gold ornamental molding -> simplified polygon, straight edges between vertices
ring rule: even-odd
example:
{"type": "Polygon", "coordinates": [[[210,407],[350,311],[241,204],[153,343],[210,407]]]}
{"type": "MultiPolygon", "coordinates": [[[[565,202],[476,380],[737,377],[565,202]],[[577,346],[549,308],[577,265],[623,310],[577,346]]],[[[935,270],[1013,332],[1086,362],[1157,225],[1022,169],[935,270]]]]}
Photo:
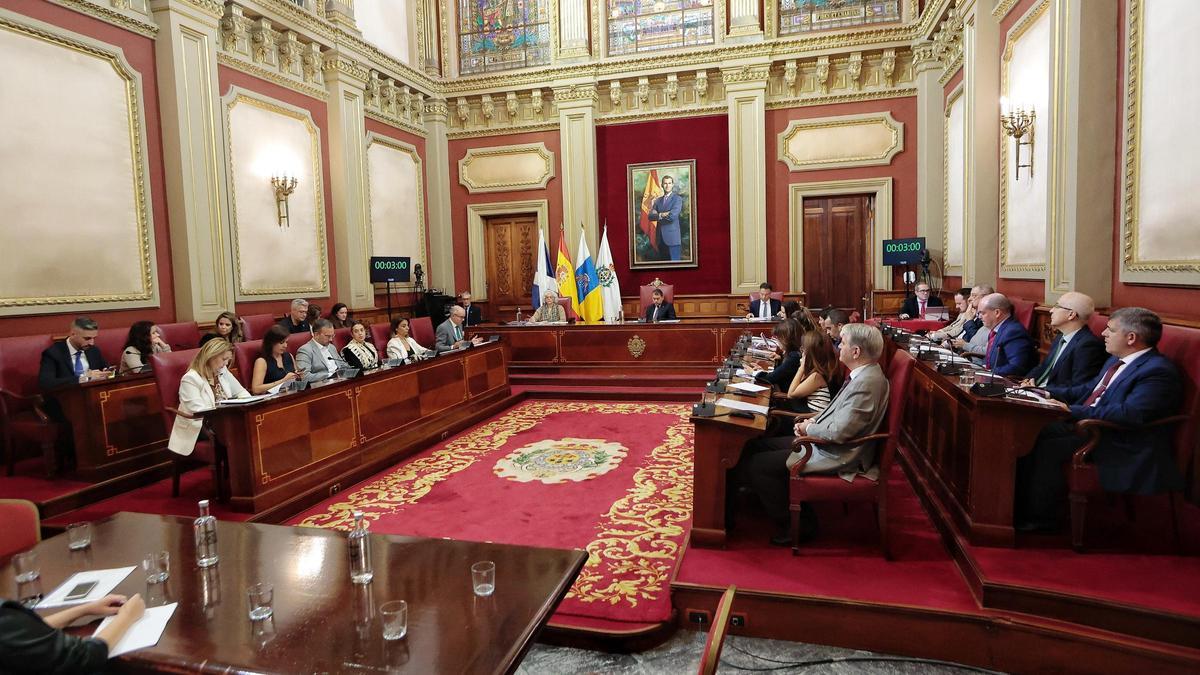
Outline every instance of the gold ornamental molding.
{"type": "Polygon", "coordinates": [[[823,169],[889,165],[896,154],[903,151],[903,123],[896,120],[889,111],[885,112],[798,120],[792,120],[778,137],[777,156],[792,172],[823,169]]]}
{"type": "Polygon", "coordinates": [[[1019,0],[997,0],[997,1],[991,13],[993,17],[998,21],[1002,21],[1014,7],[1018,4],[1019,0]]]}
{"type": "Polygon", "coordinates": [[[646,348],[646,342],[639,335],[635,334],[627,341],[627,348],[630,355],[636,359],[640,359],[644,355],[646,348]]]}
{"type": "Polygon", "coordinates": [[[110,3],[106,6],[90,0],[49,0],[54,3],[123,29],[152,39],[156,38],[159,29],[157,25],[142,13],[132,9],[119,7],[110,3]]]}
{"type": "MultiPolygon", "coordinates": [[[[953,107],[966,91],[964,86],[961,82],[951,93],[946,102],[944,111],[943,136],[943,216],[942,246],[944,274],[962,273],[963,264],[953,265],[949,263],[947,257],[950,250],[950,202],[950,159],[951,131],[949,123],[953,107]]],[[[964,187],[966,185],[968,166],[964,161],[961,173],[964,187]]],[[[961,236],[966,235],[965,228],[961,236]]],[[[959,142],[965,142],[964,138],[959,142]]],[[[963,214],[965,223],[965,211],[963,214]]]]}
{"type": "Polygon", "coordinates": [[[471,194],[544,189],[550,180],[555,177],[555,155],[543,142],[495,147],[470,148],[458,162],[459,181],[471,194]]]}
{"type": "Polygon", "coordinates": [[[327,93],[325,89],[311,85],[307,85],[285,77],[274,71],[253,64],[226,52],[218,52],[217,57],[218,63],[243,73],[278,85],[321,101],[327,101],[327,93]]]}
{"type": "MultiPolygon", "coordinates": [[[[415,167],[416,186],[415,191],[417,244],[415,250],[420,252],[415,261],[427,266],[426,253],[427,230],[425,208],[425,170],[420,154],[415,146],[392,137],[368,131],[364,156],[367,176],[367,240],[370,244],[372,255],[384,255],[374,251],[375,236],[374,231],[376,224],[371,216],[372,186],[369,157],[372,146],[378,145],[409,156],[415,167]]],[[[395,286],[403,291],[415,288],[415,284],[400,284],[395,286]]],[[[395,189],[390,185],[379,185],[380,190],[395,189]]]]}

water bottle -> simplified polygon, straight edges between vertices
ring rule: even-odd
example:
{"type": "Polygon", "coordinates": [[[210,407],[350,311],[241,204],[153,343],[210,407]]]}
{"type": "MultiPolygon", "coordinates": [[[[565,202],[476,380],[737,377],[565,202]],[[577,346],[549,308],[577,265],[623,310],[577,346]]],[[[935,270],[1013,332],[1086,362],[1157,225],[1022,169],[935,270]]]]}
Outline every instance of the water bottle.
{"type": "Polygon", "coordinates": [[[522,324],[522,315],[521,308],[518,306],[516,309],[516,313],[515,324],[522,324]]]}
{"type": "Polygon", "coordinates": [[[355,520],[354,526],[348,537],[351,579],[354,584],[366,584],[372,581],[373,575],[371,560],[371,544],[362,511],[354,511],[353,516],[355,520]]]}
{"type": "Polygon", "coordinates": [[[209,500],[200,500],[198,504],[200,515],[194,522],[194,534],[197,563],[199,567],[204,568],[216,565],[219,559],[218,553],[216,519],[209,513],[209,500]]]}

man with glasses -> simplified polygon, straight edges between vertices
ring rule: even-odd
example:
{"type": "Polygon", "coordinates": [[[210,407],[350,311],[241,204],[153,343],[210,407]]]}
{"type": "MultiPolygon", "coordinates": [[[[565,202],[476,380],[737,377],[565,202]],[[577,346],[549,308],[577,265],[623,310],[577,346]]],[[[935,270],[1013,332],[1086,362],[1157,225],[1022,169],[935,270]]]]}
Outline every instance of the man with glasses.
{"type": "Polygon", "coordinates": [[[995,293],[990,285],[979,285],[971,288],[968,304],[973,317],[964,323],[963,330],[959,337],[953,340],[953,346],[971,356],[978,357],[981,363],[986,351],[988,332],[983,330],[983,321],[979,314],[979,302],[988,295],[995,293]]]}
{"type": "Polygon", "coordinates": [[[979,313],[988,332],[988,338],[983,365],[997,375],[1006,377],[1023,376],[1036,363],[1037,357],[1036,345],[1024,327],[1012,316],[1013,308],[1011,301],[1003,294],[994,293],[983,298],[979,305],[979,313]]]}
{"type": "Polygon", "coordinates": [[[899,320],[916,319],[924,319],[930,308],[944,308],[944,303],[936,296],[931,296],[931,290],[928,284],[922,282],[917,284],[914,296],[906,298],[899,316],[899,320]]]}
{"type": "Polygon", "coordinates": [[[955,306],[958,313],[954,322],[943,328],[929,334],[929,338],[938,341],[953,339],[961,336],[967,323],[974,320],[976,313],[976,306],[970,302],[971,290],[964,288],[956,292],[954,298],[955,306]]]}
{"type": "Polygon", "coordinates": [[[1094,311],[1094,301],[1087,295],[1076,292],[1069,292],[1062,295],[1051,310],[1050,323],[1060,333],[1053,342],[1045,359],[1027,375],[1021,385],[1033,387],[1072,387],[1092,380],[1099,372],[1107,357],[1103,341],[1092,333],[1087,321],[1094,311]]]}

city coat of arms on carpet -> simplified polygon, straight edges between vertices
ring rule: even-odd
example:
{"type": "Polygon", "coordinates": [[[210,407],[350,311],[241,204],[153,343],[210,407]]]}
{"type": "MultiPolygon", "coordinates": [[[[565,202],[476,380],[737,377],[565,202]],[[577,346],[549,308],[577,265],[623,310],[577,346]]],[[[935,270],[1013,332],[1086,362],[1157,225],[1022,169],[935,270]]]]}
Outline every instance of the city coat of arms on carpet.
{"type": "Polygon", "coordinates": [[[559,440],[545,439],[524,446],[510,453],[498,461],[493,469],[496,476],[519,482],[539,481],[546,484],[587,481],[607,473],[617,466],[627,454],[627,448],[618,443],[597,439],[564,438],[559,440]]]}

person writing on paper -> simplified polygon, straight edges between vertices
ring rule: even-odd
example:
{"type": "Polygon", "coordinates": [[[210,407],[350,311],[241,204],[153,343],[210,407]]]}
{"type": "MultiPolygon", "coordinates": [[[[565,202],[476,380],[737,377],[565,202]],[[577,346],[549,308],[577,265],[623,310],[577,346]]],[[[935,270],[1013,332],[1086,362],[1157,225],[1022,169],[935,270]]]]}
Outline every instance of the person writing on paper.
{"type": "Polygon", "coordinates": [[[391,321],[392,337],[387,344],[386,349],[387,359],[418,360],[432,356],[432,351],[423,347],[410,335],[411,327],[408,318],[396,318],[391,321]]]}
{"type": "Polygon", "coordinates": [[[303,371],[303,380],[313,382],[329,379],[336,376],[338,369],[343,366],[345,362],[332,344],[335,330],[331,322],[326,319],[317,319],[313,325],[313,336],[311,340],[300,347],[295,358],[298,370],[303,371]]]}
{"type": "Polygon", "coordinates": [[[151,354],[156,353],[170,352],[172,348],[163,340],[161,329],[149,321],[137,321],[130,327],[119,368],[119,375],[142,368],[147,362],[151,354]]]}
{"type": "Polygon", "coordinates": [[[663,293],[661,289],[655,288],[652,293],[652,304],[647,307],[644,318],[645,321],[651,323],[668,320],[676,320],[677,318],[675,311],[672,304],[666,301],[663,293]]]}
{"type": "Polygon", "coordinates": [[[351,339],[342,351],[342,357],[350,367],[362,370],[369,370],[379,367],[381,363],[376,348],[370,343],[366,341],[367,333],[366,325],[362,321],[351,320],[351,339]]]}
{"type": "Polygon", "coordinates": [[[189,369],[182,377],[179,387],[179,403],[175,420],[168,443],[168,449],[178,454],[189,455],[193,452],[196,442],[204,428],[203,419],[191,415],[199,411],[215,408],[221,400],[250,397],[250,393],[228,372],[227,365],[233,349],[231,343],[224,340],[211,340],[201,348],[191,362],[189,369]]]}
{"type": "Polygon", "coordinates": [[[542,303],[539,307],[529,319],[529,323],[544,323],[567,322],[566,313],[558,302],[558,295],[554,290],[548,290],[543,296],[542,303]]]}
{"type": "Polygon", "coordinates": [[[0,606],[0,673],[96,673],[105,671],[110,651],[125,635],[131,626],[144,616],[145,604],[139,593],[130,598],[120,595],[110,595],[95,601],[71,607],[43,617],[15,601],[4,601],[0,606]],[[65,633],[63,629],[80,619],[89,616],[116,617],[93,637],[83,638],[65,633]]]}
{"type": "Polygon", "coordinates": [[[271,389],[283,383],[294,381],[301,376],[296,371],[293,357],[287,350],[287,342],[288,334],[284,328],[277,325],[271,327],[263,338],[260,354],[255,360],[252,369],[251,392],[256,395],[268,393],[271,389]]]}
{"type": "Polygon", "coordinates": [[[746,318],[749,319],[769,319],[786,316],[783,311],[782,304],[779,300],[770,297],[773,289],[769,283],[764,282],[760,284],[758,292],[758,298],[751,302],[746,318]]]}
{"type": "Polygon", "coordinates": [[[436,343],[435,347],[438,352],[448,351],[464,347],[468,344],[476,346],[483,343],[483,339],[479,336],[475,336],[468,340],[464,338],[463,328],[466,312],[464,308],[458,305],[450,307],[450,313],[448,319],[436,328],[436,343]]]}

